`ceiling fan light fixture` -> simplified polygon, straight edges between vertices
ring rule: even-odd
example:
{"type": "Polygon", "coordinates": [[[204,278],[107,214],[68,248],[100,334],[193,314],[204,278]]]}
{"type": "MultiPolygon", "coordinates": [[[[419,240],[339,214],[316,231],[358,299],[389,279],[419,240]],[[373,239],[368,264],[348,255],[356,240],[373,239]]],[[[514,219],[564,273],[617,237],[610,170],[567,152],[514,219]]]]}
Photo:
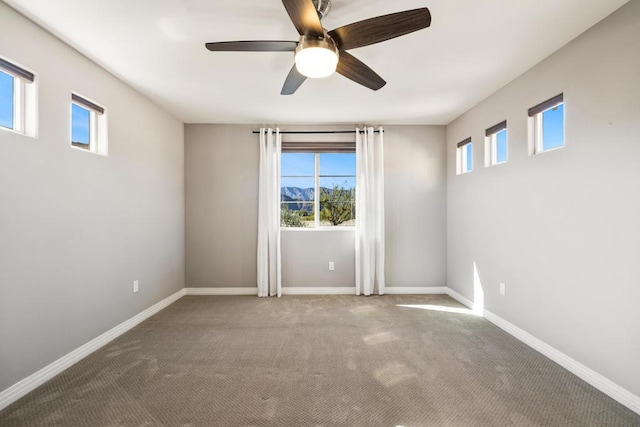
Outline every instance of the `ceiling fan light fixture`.
{"type": "Polygon", "coordinates": [[[325,38],[311,38],[306,36],[302,36],[295,51],[295,62],[298,72],[303,75],[310,78],[325,78],[335,73],[339,59],[339,52],[333,40],[325,32],[325,38]]]}
{"type": "Polygon", "coordinates": [[[336,53],[328,49],[319,47],[311,47],[299,51],[295,56],[295,61],[298,71],[303,75],[310,78],[324,78],[333,74],[336,70],[338,61],[338,57],[336,53]]]}

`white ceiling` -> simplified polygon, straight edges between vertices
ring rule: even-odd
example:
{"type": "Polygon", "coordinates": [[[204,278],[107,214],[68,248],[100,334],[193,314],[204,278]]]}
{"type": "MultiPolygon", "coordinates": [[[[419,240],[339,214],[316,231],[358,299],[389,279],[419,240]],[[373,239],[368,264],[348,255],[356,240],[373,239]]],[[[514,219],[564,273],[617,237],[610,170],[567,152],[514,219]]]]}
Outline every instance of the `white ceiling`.
{"type": "Polygon", "coordinates": [[[264,124],[293,123],[446,124],[589,28],[629,0],[333,0],[333,8],[322,24],[329,30],[353,22],[384,14],[427,6],[433,15],[431,28],[385,42],[349,51],[372,68],[389,83],[376,93],[337,74],[322,80],[308,79],[294,96],[280,96],[281,87],[293,63],[293,53],[260,53],[210,52],[204,48],[205,42],[236,40],[297,40],[297,34],[280,0],[2,0],[128,83],[185,123],[241,123],[264,124]]]}

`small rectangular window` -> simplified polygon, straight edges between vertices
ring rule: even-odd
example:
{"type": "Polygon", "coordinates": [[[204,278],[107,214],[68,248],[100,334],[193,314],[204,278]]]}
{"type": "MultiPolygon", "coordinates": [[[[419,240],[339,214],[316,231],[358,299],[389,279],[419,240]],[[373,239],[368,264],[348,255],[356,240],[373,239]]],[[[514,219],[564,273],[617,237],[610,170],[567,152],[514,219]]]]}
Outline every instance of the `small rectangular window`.
{"type": "Polygon", "coordinates": [[[456,157],[457,161],[457,175],[462,174],[470,172],[473,170],[473,149],[471,137],[457,144],[457,153],[456,157]]]}
{"type": "Polygon", "coordinates": [[[355,153],[347,151],[354,148],[336,146],[331,148],[338,152],[321,151],[316,147],[306,147],[302,144],[289,143],[286,148],[283,142],[283,152],[281,156],[281,227],[290,228],[311,228],[343,226],[355,226],[355,153]],[[307,152],[311,148],[314,152],[307,152]]]}
{"type": "Polygon", "coordinates": [[[71,142],[72,146],[99,154],[107,155],[106,124],[106,116],[104,108],[76,94],[72,94],[71,109],[71,142]]]}
{"type": "Polygon", "coordinates": [[[486,130],[485,147],[485,166],[491,166],[499,164],[506,163],[508,159],[507,121],[504,121],[486,130]]]}
{"type": "Polygon", "coordinates": [[[529,120],[529,154],[536,154],[560,148],[564,146],[564,107],[563,94],[560,94],[528,110],[529,120]]]}
{"type": "Polygon", "coordinates": [[[6,60],[0,58],[0,127],[34,137],[36,136],[36,90],[35,78],[34,74],[6,60]]]}

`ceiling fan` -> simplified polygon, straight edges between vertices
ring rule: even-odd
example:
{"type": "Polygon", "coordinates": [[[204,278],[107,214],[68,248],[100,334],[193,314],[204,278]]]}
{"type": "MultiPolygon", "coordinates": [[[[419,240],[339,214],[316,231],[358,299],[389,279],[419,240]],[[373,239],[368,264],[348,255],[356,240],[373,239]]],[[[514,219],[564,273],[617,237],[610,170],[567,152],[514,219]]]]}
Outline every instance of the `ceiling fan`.
{"type": "Polygon", "coordinates": [[[295,52],[295,63],[285,81],[281,95],[292,95],[307,78],[320,78],[327,77],[336,71],[351,80],[373,90],[381,89],[387,83],[369,67],[345,51],[381,42],[429,27],[431,22],[431,16],[428,8],[421,8],[375,17],[351,24],[329,31],[323,28],[321,21],[330,10],[332,0],[281,0],[300,36],[299,41],[235,41],[206,43],[206,48],[211,51],[295,52]]]}

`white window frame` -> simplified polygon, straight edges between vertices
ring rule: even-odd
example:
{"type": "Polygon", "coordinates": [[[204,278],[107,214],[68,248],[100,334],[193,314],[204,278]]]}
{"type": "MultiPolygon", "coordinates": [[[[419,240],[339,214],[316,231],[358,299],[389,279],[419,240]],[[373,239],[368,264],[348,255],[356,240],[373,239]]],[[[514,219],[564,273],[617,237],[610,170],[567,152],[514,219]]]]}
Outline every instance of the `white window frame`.
{"type": "Polygon", "coordinates": [[[457,144],[456,153],[456,167],[457,175],[473,172],[473,143],[471,138],[468,138],[463,141],[457,144]],[[468,164],[466,152],[469,146],[471,149],[472,161],[471,165],[468,164]]]}
{"type": "Polygon", "coordinates": [[[562,138],[563,144],[560,146],[544,150],[543,128],[544,124],[543,114],[548,111],[556,108],[564,104],[563,94],[562,93],[529,109],[528,128],[528,147],[529,155],[534,155],[553,151],[564,148],[566,144],[566,132],[565,119],[566,115],[563,110],[563,133],[562,138]]]}
{"type": "Polygon", "coordinates": [[[0,71],[13,79],[13,120],[11,129],[0,125],[0,129],[21,134],[35,138],[37,137],[37,83],[36,75],[21,66],[15,64],[10,61],[0,57],[0,71]]]}
{"type": "Polygon", "coordinates": [[[93,101],[83,96],[73,93],[70,108],[70,146],[75,149],[106,156],[108,155],[107,144],[107,123],[106,119],[107,113],[106,109],[93,101]],[[89,113],[89,147],[86,148],[73,145],[73,104],[88,111],[89,113]]]}
{"type": "Polygon", "coordinates": [[[506,120],[486,130],[485,143],[485,167],[489,167],[504,164],[508,162],[509,155],[508,132],[506,120]],[[500,132],[505,132],[506,140],[505,155],[506,157],[504,161],[498,162],[497,157],[497,137],[500,132]]]}
{"type": "MultiPolygon", "coordinates": [[[[356,178],[356,175],[320,175],[320,154],[348,154],[348,152],[336,152],[325,151],[321,152],[308,152],[305,154],[314,154],[314,200],[312,201],[298,202],[301,203],[314,203],[314,223],[313,227],[284,227],[280,224],[280,230],[311,231],[316,231],[320,230],[324,231],[335,230],[343,230],[354,229],[356,225],[329,225],[320,225],[320,218],[319,199],[320,189],[319,182],[321,177],[335,177],[356,178]]],[[[297,176],[287,175],[281,175],[281,178],[310,178],[310,176],[304,175],[297,176]]],[[[283,202],[279,199],[280,207],[280,213],[283,202]]],[[[356,192],[357,190],[357,180],[356,182],[356,192]]]]}

